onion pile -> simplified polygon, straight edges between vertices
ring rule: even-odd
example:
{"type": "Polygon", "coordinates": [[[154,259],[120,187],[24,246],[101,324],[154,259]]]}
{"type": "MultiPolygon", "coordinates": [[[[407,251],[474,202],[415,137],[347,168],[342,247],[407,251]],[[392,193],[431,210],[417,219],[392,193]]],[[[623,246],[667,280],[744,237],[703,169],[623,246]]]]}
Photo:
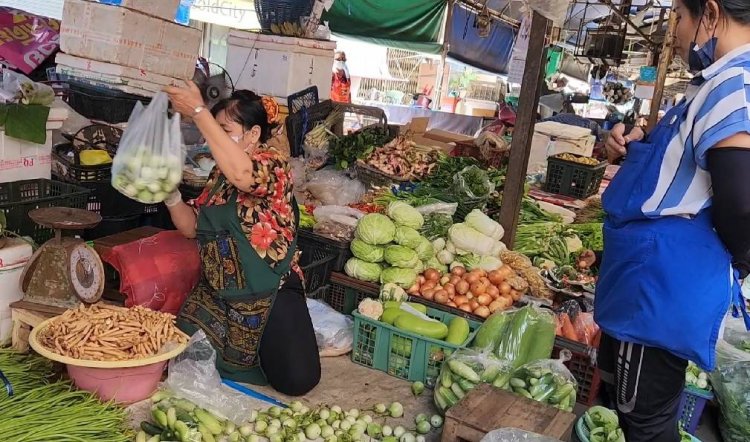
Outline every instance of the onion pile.
{"type": "Polygon", "coordinates": [[[480,269],[468,271],[463,267],[459,266],[454,267],[448,274],[442,275],[438,270],[430,268],[425,271],[408,291],[410,295],[417,296],[485,318],[498,311],[507,310],[528,291],[528,283],[506,264],[498,269],[490,272],[480,269]]]}

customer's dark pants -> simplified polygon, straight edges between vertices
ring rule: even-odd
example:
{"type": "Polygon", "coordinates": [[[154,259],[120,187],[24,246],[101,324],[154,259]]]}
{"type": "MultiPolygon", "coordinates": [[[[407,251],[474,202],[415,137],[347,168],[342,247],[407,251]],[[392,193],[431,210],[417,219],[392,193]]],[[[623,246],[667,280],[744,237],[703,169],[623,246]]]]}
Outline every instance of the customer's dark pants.
{"type": "Polygon", "coordinates": [[[684,387],[687,362],[665,350],[619,341],[603,333],[599,350],[598,363],[602,378],[612,404],[606,404],[617,410],[627,442],[679,442],[678,415],[681,396],[684,387]]]}
{"type": "Polygon", "coordinates": [[[278,293],[262,337],[259,351],[261,366],[271,386],[280,393],[292,396],[300,396],[306,394],[319,383],[321,375],[320,359],[314,330],[307,306],[304,290],[298,276],[294,271],[278,293]]]}

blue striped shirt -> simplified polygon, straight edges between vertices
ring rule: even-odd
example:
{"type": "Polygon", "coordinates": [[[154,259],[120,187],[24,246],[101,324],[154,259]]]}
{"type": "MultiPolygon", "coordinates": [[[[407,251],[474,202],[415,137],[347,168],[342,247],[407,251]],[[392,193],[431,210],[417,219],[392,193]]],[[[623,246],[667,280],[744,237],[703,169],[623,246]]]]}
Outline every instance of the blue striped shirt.
{"type": "Polygon", "coordinates": [[[734,135],[745,132],[750,133],[750,45],[745,45],[730,52],[695,77],[687,91],[685,101],[680,105],[687,107],[680,118],[667,124],[678,124],[666,149],[654,193],[647,199],[642,208],[644,214],[651,217],[668,216],[692,216],[711,206],[712,194],[711,178],[707,168],[707,152],[718,143],[734,135]]]}

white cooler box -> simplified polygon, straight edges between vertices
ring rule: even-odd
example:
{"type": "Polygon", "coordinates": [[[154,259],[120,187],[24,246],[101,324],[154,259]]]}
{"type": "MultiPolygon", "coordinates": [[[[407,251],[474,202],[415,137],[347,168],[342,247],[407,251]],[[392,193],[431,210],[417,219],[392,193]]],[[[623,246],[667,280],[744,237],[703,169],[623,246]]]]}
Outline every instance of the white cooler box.
{"type": "Polygon", "coordinates": [[[267,95],[283,99],[295,93],[312,86],[317,86],[320,100],[324,100],[330,98],[333,65],[336,46],[336,42],[268,35],[243,31],[231,30],[228,41],[227,71],[233,80],[237,89],[249,89],[260,95],[267,95]]]}
{"type": "Polygon", "coordinates": [[[546,169],[547,165],[547,157],[564,153],[569,153],[587,157],[591,157],[596,141],[596,137],[592,134],[590,129],[553,122],[544,122],[535,124],[535,131],[533,137],[531,150],[527,173],[535,173],[546,169]]]}
{"type": "Polygon", "coordinates": [[[51,179],[52,130],[61,128],[64,122],[68,117],[68,110],[63,108],[52,108],[47,123],[47,134],[45,144],[37,144],[6,136],[5,131],[0,129],[0,182],[12,182],[22,180],[42,178],[51,179]]]}
{"type": "Polygon", "coordinates": [[[7,242],[4,247],[0,248],[0,347],[7,345],[10,341],[12,328],[10,304],[22,299],[23,295],[20,289],[20,277],[27,262],[32,254],[32,248],[30,244],[19,238],[10,238],[7,242]]]}

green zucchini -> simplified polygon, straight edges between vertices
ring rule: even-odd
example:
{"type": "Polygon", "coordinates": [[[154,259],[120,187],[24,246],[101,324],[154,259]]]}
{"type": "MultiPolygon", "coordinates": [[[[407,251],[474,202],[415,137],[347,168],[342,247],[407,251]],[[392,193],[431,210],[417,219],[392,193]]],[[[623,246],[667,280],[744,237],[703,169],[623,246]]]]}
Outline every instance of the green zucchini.
{"type": "Polygon", "coordinates": [[[446,342],[457,346],[462,345],[468,338],[470,334],[470,329],[469,322],[465,319],[461,317],[455,317],[449,322],[448,329],[448,334],[445,339],[446,342]]]}
{"type": "Polygon", "coordinates": [[[425,320],[412,315],[402,315],[395,319],[395,327],[418,335],[434,339],[441,340],[445,338],[448,334],[448,326],[439,321],[425,320]]]}
{"type": "Polygon", "coordinates": [[[140,425],[141,430],[142,430],[150,436],[161,434],[164,430],[162,428],[149,422],[145,421],[143,421],[140,425]]]}

